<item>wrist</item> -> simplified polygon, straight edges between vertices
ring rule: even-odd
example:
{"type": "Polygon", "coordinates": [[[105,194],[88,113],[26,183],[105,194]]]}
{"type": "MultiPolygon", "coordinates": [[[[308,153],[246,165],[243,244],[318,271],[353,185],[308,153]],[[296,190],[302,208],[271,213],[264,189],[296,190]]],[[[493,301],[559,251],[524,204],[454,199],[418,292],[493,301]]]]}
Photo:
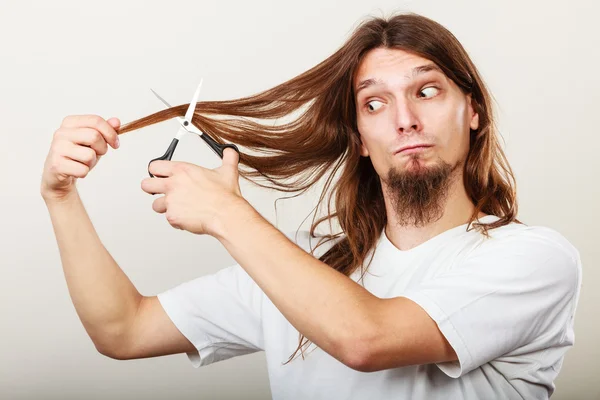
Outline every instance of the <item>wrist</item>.
{"type": "Polygon", "coordinates": [[[67,192],[61,192],[49,191],[41,190],[40,193],[43,199],[47,206],[58,204],[68,203],[72,201],[78,197],[78,193],[76,189],[73,189],[67,192]]]}
{"type": "Polygon", "coordinates": [[[247,224],[260,217],[257,211],[243,198],[239,198],[224,207],[222,207],[216,219],[216,225],[212,236],[213,236],[222,243],[228,241],[232,233],[239,229],[243,224],[247,224]]]}

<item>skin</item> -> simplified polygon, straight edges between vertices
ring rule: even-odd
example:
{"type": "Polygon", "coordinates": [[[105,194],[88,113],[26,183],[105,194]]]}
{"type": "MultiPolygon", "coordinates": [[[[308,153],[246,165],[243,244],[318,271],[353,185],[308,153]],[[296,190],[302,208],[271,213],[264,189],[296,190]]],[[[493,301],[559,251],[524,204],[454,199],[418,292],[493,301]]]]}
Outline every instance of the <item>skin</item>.
{"type": "Polygon", "coordinates": [[[437,69],[413,75],[413,68],[433,64],[431,61],[403,50],[379,48],[373,50],[366,55],[355,74],[355,89],[367,78],[382,82],[356,91],[357,123],[362,142],[361,155],[370,158],[381,180],[388,218],[386,233],[391,242],[401,250],[408,250],[453,227],[466,223],[475,208],[467,195],[462,178],[462,168],[457,168],[452,172],[446,202],[440,205],[442,211],[439,219],[423,226],[403,224],[393,206],[391,191],[386,183],[386,177],[391,169],[416,177],[424,171],[438,167],[444,162],[452,166],[464,164],[469,148],[469,129],[478,129],[479,117],[473,109],[470,95],[464,94],[455,83],[437,69]],[[412,154],[396,153],[402,147],[419,143],[433,144],[430,148],[412,154]]]}
{"type": "MultiPolygon", "coordinates": [[[[239,186],[230,184],[237,181],[237,153],[226,151],[220,172],[206,171],[199,167],[159,161],[150,166],[152,172],[168,179],[145,179],[141,186],[149,193],[166,193],[166,197],[156,199],[153,209],[157,212],[172,213],[168,219],[174,226],[201,234],[207,233],[215,236],[261,288],[293,326],[322,349],[352,368],[362,371],[373,371],[402,366],[456,360],[456,355],[434,322],[424,310],[406,298],[379,299],[349,278],[338,273],[306,253],[290,241],[261,216],[239,193],[239,186]]],[[[381,84],[355,92],[359,126],[362,142],[362,156],[370,157],[383,183],[386,206],[390,218],[385,230],[389,238],[399,249],[409,249],[448,229],[466,223],[474,208],[467,196],[461,177],[462,167],[469,147],[469,130],[478,128],[478,116],[473,110],[469,96],[462,93],[443,73],[433,70],[411,78],[405,78],[415,67],[432,64],[427,60],[399,50],[375,49],[364,58],[356,74],[354,84],[358,86],[364,79],[377,79],[381,84]],[[416,180],[443,164],[455,167],[447,178],[447,194],[436,198],[441,211],[437,219],[419,227],[399,222],[392,200],[394,194],[386,183],[386,178],[392,170],[416,180]],[[434,145],[425,151],[411,154],[395,154],[401,146],[424,142],[434,145]]]]}
{"type": "MultiPolygon", "coordinates": [[[[260,215],[242,196],[239,185],[238,156],[234,150],[226,148],[221,167],[211,170],[189,163],[159,160],[149,166],[150,172],[158,178],[144,178],[140,188],[156,197],[151,209],[164,215],[171,226],[201,235],[206,234],[215,237],[250,276],[291,324],[321,349],[352,369],[369,372],[398,367],[457,360],[456,355],[429,315],[415,303],[403,297],[379,299],[357,283],[306,253],[260,215]]],[[[107,143],[116,148],[116,128],[121,123],[115,118],[106,121],[98,117],[68,117],[55,136],[44,170],[41,191],[52,218],[70,293],[77,311],[88,333],[101,353],[116,359],[130,359],[194,351],[195,347],[172,323],[155,296],[141,296],[98,239],[74,186],[74,177],[83,178],[107,150],[107,143]]],[[[370,158],[382,180],[389,223],[386,227],[387,236],[399,249],[409,249],[448,229],[466,223],[474,207],[467,198],[461,179],[448,179],[448,192],[439,205],[443,211],[440,217],[422,226],[402,225],[394,208],[393,193],[385,182],[391,170],[418,180],[441,164],[456,165],[467,155],[469,129],[477,128],[478,116],[473,112],[469,96],[463,94],[442,74],[430,72],[412,81],[403,77],[414,68],[430,61],[398,50],[375,49],[366,55],[356,74],[354,85],[367,78],[380,79],[384,84],[358,92],[357,107],[368,100],[373,107],[358,112],[358,123],[363,145],[362,154],[370,158]],[[418,141],[434,144],[429,150],[409,155],[393,153],[400,147],[418,141]],[[427,100],[416,95],[434,81],[441,91],[426,89],[427,100]]]]}

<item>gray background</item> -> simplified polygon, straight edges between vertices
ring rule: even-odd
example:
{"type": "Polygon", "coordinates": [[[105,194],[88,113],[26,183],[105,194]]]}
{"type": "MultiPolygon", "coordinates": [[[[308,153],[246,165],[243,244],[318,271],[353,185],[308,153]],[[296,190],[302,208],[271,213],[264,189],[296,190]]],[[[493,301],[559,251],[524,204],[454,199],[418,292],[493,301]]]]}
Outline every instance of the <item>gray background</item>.
{"type": "MultiPolygon", "coordinates": [[[[195,370],[184,355],[129,361],[115,361],[98,354],[79,321],[69,297],[50,220],[39,192],[40,175],[52,136],[66,114],[89,114],[120,118],[125,123],[163,108],[150,92],[150,86],[173,104],[188,103],[201,77],[205,79],[200,99],[228,99],[254,94],[293,77],[320,62],[340,46],[362,17],[409,10],[424,14],[446,25],[466,47],[499,103],[498,116],[507,154],[517,177],[521,219],[531,225],[546,225],[559,231],[580,249],[584,266],[584,284],[576,320],[576,345],[568,354],[557,383],[556,399],[600,399],[597,381],[600,327],[595,306],[599,302],[598,241],[599,104],[598,51],[600,32],[597,21],[599,6],[591,1],[417,1],[199,1],[0,1],[0,150],[2,230],[0,244],[1,282],[0,399],[197,399],[268,398],[270,394],[263,353],[241,357],[195,370]]],[[[174,120],[123,135],[118,151],[110,150],[88,177],[78,184],[90,216],[104,244],[143,295],[153,295],[177,284],[232,264],[233,260],[214,238],[177,231],[150,208],[154,198],[140,189],[149,160],[163,154],[178,125],[174,120]]],[[[281,230],[295,230],[314,206],[317,190],[300,199],[279,202],[278,226],[281,230]]],[[[175,159],[215,168],[221,162],[202,142],[192,139],[179,146],[175,159]]],[[[268,220],[275,222],[273,203],[278,194],[242,183],[242,193],[268,220]]]]}

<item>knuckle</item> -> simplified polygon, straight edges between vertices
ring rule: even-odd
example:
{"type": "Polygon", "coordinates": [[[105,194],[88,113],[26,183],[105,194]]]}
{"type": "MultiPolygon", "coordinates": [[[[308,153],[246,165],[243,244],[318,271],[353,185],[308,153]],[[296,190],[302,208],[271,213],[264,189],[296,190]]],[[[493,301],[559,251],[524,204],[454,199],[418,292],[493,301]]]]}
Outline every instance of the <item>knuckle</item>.
{"type": "Polygon", "coordinates": [[[60,172],[61,166],[60,162],[56,159],[52,161],[49,166],[49,171],[52,173],[56,173],[60,172]]]}
{"type": "Polygon", "coordinates": [[[104,119],[101,117],[97,115],[93,115],[92,117],[92,121],[95,127],[100,127],[103,125],[104,119]]]}
{"type": "Polygon", "coordinates": [[[93,130],[93,140],[96,141],[100,141],[104,138],[103,137],[100,131],[96,130],[93,130]]]}
{"type": "Polygon", "coordinates": [[[54,132],[53,136],[53,140],[59,140],[64,134],[64,130],[62,129],[58,129],[54,132]]]}
{"type": "Polygon", "coordinates": [[[89,163],[95,161],[96,157],[96,153],[93,149],[89,148],[86,148],[85,157],[85,161],[89,163]]]}
{"type": "Polygon", "coordinates": [[[188,167],[187,164],[179,163],[177,164],[175,164],[173,168],[175,171],[182,172],[186,172],[188,171],[188,167]]]}
{"type": "Polygon", "coordinates": [[[57,140],[52,143],[50,147],[50,152],[55,155],[59,155],[62,154],[64,146],[63,147],[61,138],[57,138],[57,140]]]}
{"type": "Polygon", "coordinates": [[[172,213],[167,212],[166,214],[166,218],[168,222],[172,225],[176,225],[178,221],[178,218],[172,213]]]}

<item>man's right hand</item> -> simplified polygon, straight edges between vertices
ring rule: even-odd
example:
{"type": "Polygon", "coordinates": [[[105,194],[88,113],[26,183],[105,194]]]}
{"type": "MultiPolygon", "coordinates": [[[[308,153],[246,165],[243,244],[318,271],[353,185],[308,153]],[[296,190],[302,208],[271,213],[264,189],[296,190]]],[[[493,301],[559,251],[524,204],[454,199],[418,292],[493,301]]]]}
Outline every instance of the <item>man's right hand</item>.
{"type": "Polygon", "coordinates": [[[47,158],[45,162],[40,190],[44,199],[61,199],[68,195],[75,190],[75,183],[77,178],[84,178],[97,163],[100,158],[108,151],[108,143],[115,149],[119,148],[118,137],[116,130],[121,125],[118,117],[107,120],[95,115],[79,115],[77,116],[67,116],[63,121],[59,129],[55,132],[47,158]]]}

